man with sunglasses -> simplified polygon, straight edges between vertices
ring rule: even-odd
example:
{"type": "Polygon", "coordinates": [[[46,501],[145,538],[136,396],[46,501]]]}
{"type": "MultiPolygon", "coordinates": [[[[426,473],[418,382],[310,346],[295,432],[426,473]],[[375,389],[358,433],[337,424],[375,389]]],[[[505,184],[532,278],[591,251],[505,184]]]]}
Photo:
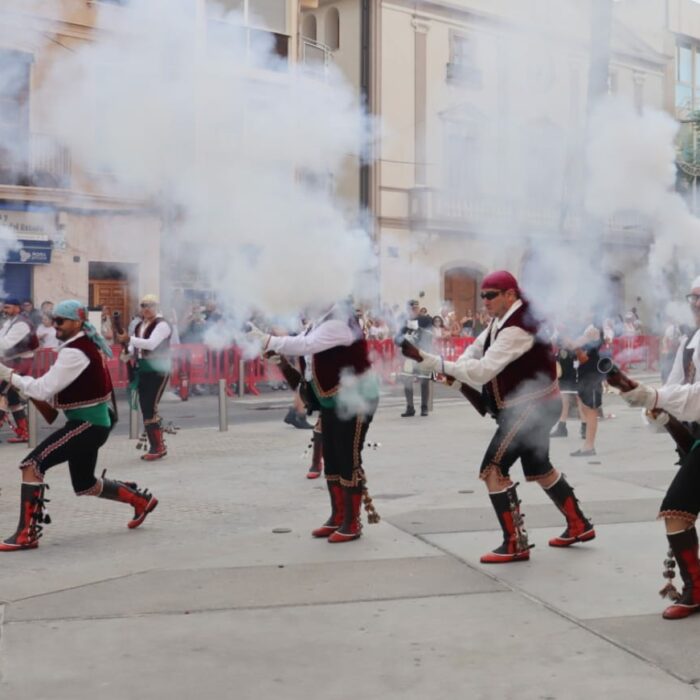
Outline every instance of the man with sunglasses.
{"type": "Polygon", "coordinates": [[[136,361],[136,372],[134,380],[150,449],[140,459],[151,461],[163,458],[167,453],[158,407],[162,396],[169,382],[171,370],[170,346],[172,333],[172,328],[159,312],[158,298],[152,294],[147,294],[141,299],[140,308],[142,320],[136,325],[133,335],[127,333],[117,334],[118,343],[128,344],[128,353],[122,358],[128,361],[134,357],[136,361]]]}
{"type": "Polygon", "coordinates": [[[103,356],[111,356],[110,348],[89,322],[87,308],[77,300],[65,300],[55,306],[53,321],[58,339],[62,342],[54,365],[42,377],[23,376],[10,367],[0,364],[0,380],[9,382],[13,387],[32,399],[49,402],[66,413],[67,422],[26,456],[20,465],[22,476],[20,517],[16,532],[0,544],[0,551],[13,551],[36,548],[43,528],[51,519],[44,513],[45,473],[49,468],[68,461],[73,489],[78,496],[89,495],[130,504],[134,509],[134,517],[127,523],[130,529],[138,527],[159,502],[147,491],[139,491],[135,483],[109,480],[94,477],[99,449],[107,440],[116,416],[111,379],[103,356]]]}
{"type": "MultiPolygon", "coordinates": [[[[12,297],[5,299],[3,309],[6,319],[0,330],[0,359],[17,372],[24,374],[31,372],[34,353],[39,344],[34,325],[29,317],[22,313],[19,299],[12,297]]],[[[15,424],[15,436],[7,440],[11,443],[27,443],[29,438],[25,404],[14,387],[1,383],[0,392],[7,396],[8,409],[12,414],[15,424]]]]}
{"type": "Polygon", "coordinates": [[[497,430],[488,447],[480,468],[480,477],[485,483],[504,536],[503,545],[481,557],[481,563],[501,563],[528,560],[530,547],[523,523],[516,486],[509,477],[510,467],[520,458],[526,480],[538,482],[566,519],[566,528],[561,535],[550,540],[550,547],[567,547],[575,543],[592,540],[595,536],[593,525],[582,513],[572,488],[561,473],[551,464],[549,457],[549,433],[562,411],[552,346],[539,337],[539,325],[533,317],[513,275],[506,271],[496,271],[485,276],[481,285],[481,298],[491,319],[490,324],[454,363],[404,344],[404,353],[433,370],[473,386],[480,386],[485,404],[497,423],[497,430]]]}

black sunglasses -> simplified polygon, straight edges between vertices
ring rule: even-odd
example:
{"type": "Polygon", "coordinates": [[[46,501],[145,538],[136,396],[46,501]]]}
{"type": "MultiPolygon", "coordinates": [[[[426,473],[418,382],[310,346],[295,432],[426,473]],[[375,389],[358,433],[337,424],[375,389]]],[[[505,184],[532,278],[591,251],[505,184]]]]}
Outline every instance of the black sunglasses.
{"type": "Polygon", "coordinates": [[[66,320],[70,320],[62,317],[55,317],[52,319],[52,323],[57,326],[61,326],[66,320]]]}
{"type": "Polygon", "coordinates": [[[480,294],[480,299],[492,300],[496,298],[498,296],[504,292],[501,291],[489,291],[485,292],[481,292],[480,294]]]}
{"type": "Polygon", "coordinates": [[[686,300],[691,304],[695,304],[700,299],[700,295],[691,293],[691,294],[686,295],[686,300]]]}
{"type": "Polygon", "coordinates": [[[141,303],[140,306],[142,308],[151,308],[157,306],[153,303],[141,303]]]}

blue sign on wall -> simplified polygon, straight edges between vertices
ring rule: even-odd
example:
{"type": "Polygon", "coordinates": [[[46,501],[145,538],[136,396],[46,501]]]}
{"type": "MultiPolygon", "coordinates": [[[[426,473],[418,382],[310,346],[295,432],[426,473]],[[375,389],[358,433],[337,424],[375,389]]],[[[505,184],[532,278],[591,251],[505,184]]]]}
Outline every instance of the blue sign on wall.
{"type": "Polygon", "coordinates": [[[32,241],[19,239],[18,242],[19,246],[16,250],[12,250],[7,253],[6,263],[11,264],[47,264],[51,262],[52,245],[50,241],[32,241]]]}

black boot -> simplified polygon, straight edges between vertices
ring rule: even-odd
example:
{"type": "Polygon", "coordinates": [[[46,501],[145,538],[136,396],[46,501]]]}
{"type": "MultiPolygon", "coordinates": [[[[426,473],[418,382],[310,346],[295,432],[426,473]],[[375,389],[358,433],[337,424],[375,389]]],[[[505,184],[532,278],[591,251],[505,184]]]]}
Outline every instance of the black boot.
{"type": "Polygon", "coordinates": [[[138,490],[137,484],[133,482],[124,482],[111,480],[102,478],[102,487],[99,497],[110,500],[114,500],[132,505],[134,509],[134,516],[127,524],[128,528],[133,529],[142,524],[148,514],[152,512],[158,504],[158,499],[156,498],[146,490],[138,490]]]}
{"type": "Polygon", "coordinates": [[[520,511],[520,502],[518,498],[515,485],[511,485],[506,491],[488,494],[490,498],[503,532],[504,540],[502,545],[491,552],[483,555],[480,559],[481,563],[504,563],[528,560],[530,547],[524,526],[523,517],[520,511]]]}
{"type": "Polygon", "coordinates": [[[38,547],[38,541],[42,535],[43,524],[48,524],[52,521],[48,515],[44,513],[44,504],[49,501],[43,497],[48,485],[41,483],[31,483],[23,482],[21,488],[21,505],[19,521],[16,532],[0,544],[0,551],[15,551],[23,549],[32,549],[38,547]]]}
{"type": "Polygon", "coordinates": [[[667,535],[670,548],[669,557],[673,556],[678,564],[679,570],[684,586],[680,597],[672,584],[673,572],[672,560],[667,560],[664,574],[668,582],[667,586],[661,591],[661,595],[676,598],[675,602],[663,611],[664,619],[682,619],[700,611],[700,561],[698,557],[698,535],[694,526],[682,532],[667,535]]]}
{"type": "Polygon", "coordinates": [[[596,535],[593,525],[585,516],[581,510],[573,489],[562,474],[551,487],[545,489],[546,493],[566,518],[567,526],[562,535],[551,539],[548,544],[553,547],[567,547],[577,542],[591,541],[596,535]]]}
{"type": "Polygon", "coordinates": [[[149,449],[147,453],[141,456],[141,460],[150,461],[160,459],[167,455],[167,449],[164,441],[162,428],[159,422],[147,424],[145,427],[149,444],[149,449]]]}
{"type": "Polygon", "coordinates": [[[306,475],[308,479],[316,479],[321,475],[323,468],[322,443],[322,433],[314,430],[312,438],[312,462],[306,475]]]}

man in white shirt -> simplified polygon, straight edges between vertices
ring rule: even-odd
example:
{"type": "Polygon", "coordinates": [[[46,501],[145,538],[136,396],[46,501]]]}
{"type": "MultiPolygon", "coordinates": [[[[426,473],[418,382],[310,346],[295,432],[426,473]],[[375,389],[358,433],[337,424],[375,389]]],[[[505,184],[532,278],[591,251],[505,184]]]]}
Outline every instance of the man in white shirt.
{"type": "Polygon", "coordinates": [[[300,357],[301,372],[308,380],[311,395],[308,399],[320,410],[322,426],[322,452],[325,475],[331,503],[331,515],[322,526],[312,531],[314,537],[327,539],[331,543],[348,542],[360,538],[362,530],[360,513],[363,500],[369,522],[373,523],[379,520],[366,487],[366,478],[362,460],[362,451],[366,435],[378,403],[379,393],[378,383],[371,369],[367,342],[351,307],[344,302],[335,305],[315,323],[308,333],[292,336],[272,336],[257,329],[250,330],[249,339],[260,342],[262,351],[300,357]]]}
{"type": "MultiPolygon", "coordinates": [[[[679,448],[680,466],[667,491],[661,505],[658,518],[664,520],[667,538],[670,549],[666,559],[664,576],[668,582],[661,592],[674,602],[662,612],[665,619],[681,619],[700,611],[700,561],[698,557],[698,536],[695,524],[700,510],[700,447],[696,441],[690,452],[684,453],[679,448]],[[684,588],[680,596],[673,585],[675,563],[677,563],[684,588]]],[[[700,421],[700,383],[695,382],[698,331],[679,348],[674,368],[666,384],[658,390],[640,383],[636,388],[620,395],[631,405],[646,408],[648,416],[658,424],[666,424],[669,414],[681,421],[685,421],[697,441],[697,426],[700,421]]],[[[700,277],[693,282],[691,293],[687,297],[696,317],[696,321],[700,321],[700,277]]]]}
{"type": "MultiPolygon", "coordinates": [[[[34,352],[38,345],[38,340],[32,322],[21,313],[20,301],[16,298],[10,297],[5,300],[3,310],[7,318],[0,330],[0,360],[18,372],[25,374],[31,372],[34,352]]],[[[15,436],[7,440],[11,443],[27,443],[29,438],[26,414],[26,406],[16,389],[0,382],[0,393],[7,393],[8,410],[12,413],[15,424],[15,436]]]]}
{"type": "Polygon", "coordinates": [[[142,321],[137,323],[131,336],[127,333],[117,334],[116,338],[119,343],[128,344],[128,352],[121,359],[128,361],[134,357],[136,364],[136,387],[149,446],[148,452],[140,458],[147,461],[160,459],[167,455],[167,449],[164,441],[161,420],[158,411],[160,401],[170,379],[171,367],[170,345],[172,333],[171,327],[159,312],[159,300],[154,294],[147,294],[142,299],[140,305],[142,321]]]}
{"type": "Polygon", "coordinates": [[[48,372],[38,378],[22,375],[9,366],[0,363],[0,378],[34,400],[49,403],[65,412],[67,423],[53,433],[26,456],[20,465],[22,477],[20,519],[15,533],[0,543],[0,551],[6,552],[37,548],[44,524],[51,522],[44,512],[45,473],[53,467],[67,461],[74,493],[80,496],[94,496],[126,503],[135,507],[134,517],[127,523],[130,529],[138,527],[159,502],[146,491],[139,491],[134,483],[94,477],[99,450],[108,437],[115,419],[112,385],[103,355],[111,356],[111,350],[88,320],[88,309],[77,300],[65,300],[56,305],[53,322],[62,345],[55,362],[48,372]]]}
{"type": "Polygon", "coordinates": [[[447,375],[472,386],[481,386],[484,399],[498,426],[481,464],[480,477],[485,483],[505,537],[502,545],[481,557],[481,563],[504,563],[530,559],[530,547],[522,520],[516,488],[509,475],[510,467],[520,458],[526,480],[538,482],[566,519],[567,527],[561,536],[550,539],[549,546],[564,547],[595,538],[594,526],[582,513],[573,489],[549,459],[549,433],[562,411],[552,347],[538,338],[539,326],[522,297],[516,279],[508,271],[497,271],[485,276],[481,286],[481,298],[492,320],[490,324],[455,362],[403,345],[404,354],[421,361],[422,367],[447,375]]]}

